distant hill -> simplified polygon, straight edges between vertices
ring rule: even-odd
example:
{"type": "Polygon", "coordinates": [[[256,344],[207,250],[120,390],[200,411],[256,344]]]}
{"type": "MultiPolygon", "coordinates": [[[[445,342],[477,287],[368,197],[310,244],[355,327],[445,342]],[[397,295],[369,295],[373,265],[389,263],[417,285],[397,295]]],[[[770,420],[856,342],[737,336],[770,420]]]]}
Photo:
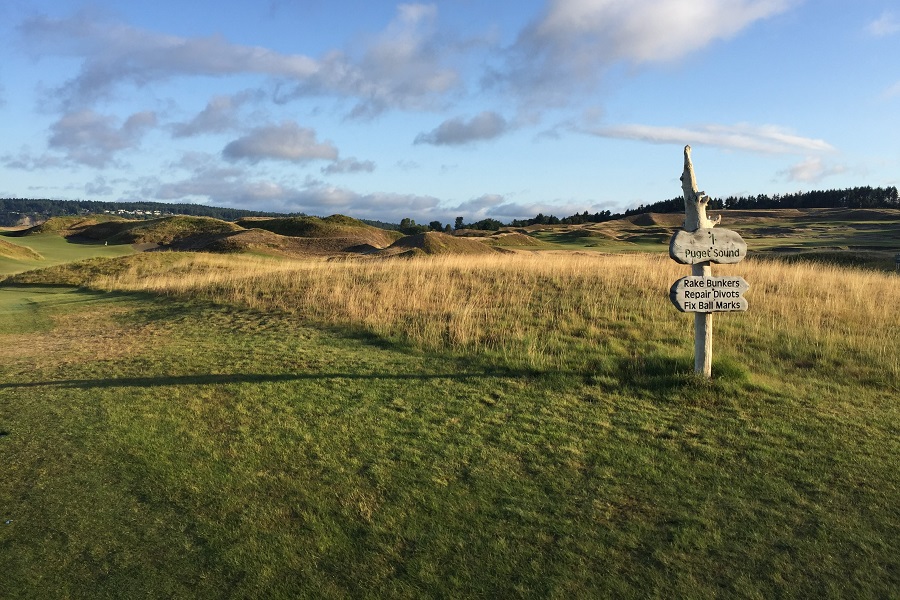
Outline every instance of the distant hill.
{"type": "Polygon", "coordinates": [[[378,254],[386,256],[406,254],[415,255],[482,254],[497,252],[494,248],[476,239],[455,236],[437,232],[427,232],[403,237],[378,254]]]}
{"type": "Polygon", "coordinates": [[[83,238],[120,244],[155,244],[166,245],[193,237],[216,235],[238,231],[243,228],[233,223],[209,217],[174,216],[144,221],[111,221],[90,226],[80,231],[78,235],[83,238]]]}
{"type": "Polygon", "coordinates": [[[249,218],[238,220],[237,224],[245,228],[252,228],[263,229],[284,236],[311,238],[343,238],[356,240],[355,244],[367,244],[379,248],[387,246],[403,236],[399,232],[385,230],[371,226],[359,220],[339,214],[323,218],[305,216],[301,217],[271,218],[249,218]]]}
{"type": "Polygon", "coordinates": [[[132,244],[140,250],[164,249],[186,251],[229,252],[248,252],[278,256],[326,256],[347,252],[368,254],[385,248],[402,236],[400,232],[383,230],[342,215],[335,215],[322,219],[315,217],[298,217],[276,218],[262,217],[244,218],[235,223],[209,217],[185,216],[174,216],[145,220],[127,220],[111,215],[53,217],[42,224],[10,235],[24,236],[51,233],[75,240],[102,242],[108,244],[132,244]]]}
{"type": "MultiPolygon", "coordinates": [[[[149,219],[175,215],[194,216],[205,216],[230,221],[252,216],[273,216],[284,217],[285,213],[279,213],[207,206],[196,204],[175,204],[156,202],[110,202],[83,200],[64,200],[13,198],[0,198],[0,226],[6,227],[45,221],[53,217],[68,216],[103,215],[113,215],[133,219],[149,219]]],[[[294,212],[291,216],[300,215],[294,212]]]]}

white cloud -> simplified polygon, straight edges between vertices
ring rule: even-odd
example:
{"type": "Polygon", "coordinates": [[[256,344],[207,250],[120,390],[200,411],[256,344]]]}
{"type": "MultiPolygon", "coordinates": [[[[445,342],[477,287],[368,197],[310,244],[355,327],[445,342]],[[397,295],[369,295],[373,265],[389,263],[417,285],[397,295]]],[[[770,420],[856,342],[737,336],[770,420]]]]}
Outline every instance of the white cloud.
{"type": "Polygon", "coordinates": [[[123,124],[118,125],[115,117],[101,115],[91,110],[81,110],[66,114],[51,126],[52,135],[47,142],[51,148],[65,151],[68,159],[74,162],[95,167],[104,167],[113,162],[116,154],[120,151],[137,146],[146,131],[156,124],[156,113],[149,111],[135,113],[128,117],[123,124]]]}
{"type": "Polygon", "coordinates": [[[66,101],[76,104],[86,104],[109,93],[115,84],[125,81],[138,85],[182,75],[208,75],[217,76],[250,73],[297,78],[310,77],[318,68],[317,62],[306,56],[281,54],[262,47],[233,44],[222,37],[187,38],[150,32],[119,23],[94,20],[88,13],[83,12],[69,19],[33,18],[21,24],[20,31],[29,49],[34,53],[81,57],[84,61],[78,74],[59,91],[66,101]]]}
{"type": "Polygon", "coordinates": [[[505,68],[488,76],[485,83],[505,85],[525,96],[547,103],[565,104],[574,88],[591,88],[611,65],[623,61],[636,64],[677,60],[718,40],[731,38],[754,23],[787,10],[797,0],[622,0],[551,0],[543,14],[522,31],[508,56],[505,68]]]}
{"type": "Polygon", "coordinates": [[[354,158],[337,160],[321,169],[323,174],[361,173],[362,172],[373,172],[376,166],[374,162],[369,160],[364,161],[360,161],[354,158]]]}
{"type": "Polygon", "coordinates": [[[426,216],[440,213],[439,201],[436,197],[407,194],[377,193],[363,194],[341,187],[326,185],[318,181],[310,180],[300,187],[269,180],[250,180],[235,175],[223,176],[214,169],[200,170],[190,177],[180,181],[161,184],[141,190],[141,194],[167,201],[183,201],[198,200],[220,206],[275,212],[298,212],[322,216],[338,213],[350,215],[357,218],[366,218],[398,222],[405,217],[421,215],[426,216]]]}
{"type": "Polygon", "coordinates": [[[879,18],[869,23],[866,28],[867,32],[871,35],[877,37],[882,37],[894,34],[900,32],[900,19],[892,11],[885,11],[879,18]]]}
{"type": "Polygon", "coordinates": [[[259,93],[254,91],[248,91],[233,95],[219,95],[212,98],[204,109],[189,121],[172,125],[173,137],[187,137],[209,133],[219,133],[234,129],[239,126],[238,111],[242,105],[259,97],[259,93]]]}
{"type": "Polygon", "coordinates": [[[504,196],[497,194],[484,194],[484,195],[471,199],[460,204],[451,210],[465,216],[471,221],[487,218],[491,211],[505,202],[504,196]]]}
{"type": "MultiPolygon", "coordinates": [[[[151,82],[186,76],[225,76],[247,74],[273,77],[281,82],[276,100],[282,102],[305,96],[331,96],[358,100],[349,116],[371,117],[391,108],[417,109],[433,107],[442,101],[442,96],[460,85],[461,79],[457,70],[444,64],[448,55],[456,52],[451,45],[441,45],[434,26],[437,10],[433,5],[401,4],[393,21],[378,35],[371,38],[358,58],[336,50],[328,52],[318,59],[299,54],[284,54],[263,47],[234,44],[220,35],[190,38],[152,32],[117,22],[101,21],[84,11],[64,20],[42,16],[27,20],[19,28],[24,43],[35,56],[60,55],[82,59],[80,72],[54,93],[66,107],[89,106],[99,99],[109,96],[116,86],[125,83],[140,86],[151,82]]],[[[183,124],[187,136],[192,130],[191,125],[203,128],[205,118],[214,122],[227,107],[212,104],[207,115],[198,115],[200,122],[183,124]]]]}
{"type": "Polygon", "coordinates": [[[299,80],[297,84],[278,96],[279,102],[307,96],[333,95],[359,99],[348,116],[361,119],[371,118],[390,108],[413,109],[429,109],[441,104],[444,96],[460,86],[461,76],[457,70],[445,64],[451,54],[457,51],[449,45],[442,45],[435,31],[436,7],[432,5],[400,4],[395,18],[382,33],[365,43],[361,56],[355,58],[341,51],[331,51],[321,58],[316,72],[299,80]]]}
{"type": "Polygon", "coordinates": [[[592,214],[610,208],[593,205],[575,204],[571,202],[537,203],[517,203],[500,194],[485,194],[464,202],[448,210],[445,218],[451,219],[457,216],[463,216],[464,220],[468,222],[491,218],[506,222],[516,219],[524,219],[533,217],[539,214],[552,215],[559,217],[567,216],[587,210],[592,214]]]}
{"type": "Polygon", "coordinates": [[[888,100],[900,96],[900,80],[898,82],[889,87],[882,92],[879,96],[881,100],[888,100]]]}
{"type": "Polygon", "coordinates": [[[637,140],[660,144],[697,145],[704,145],[769,154],[821,152],[833,151],[834,147],[823,140],[799,136],[781,127],[770,125],[756,126],[741,124],[729,126],[719,125],[704,125],[691,128],[665,127],[635,124],[587,128],[582,131],[601,137],[637,140]]]}
{"type": "Polygon", "coordinates": [[[313,160],[337,160],[338,150],[332,143],[316,141],[316,133],[313,129],[301,127],[294,121],[286,121],[278,125],[265,126],[254,129],[248,134],[227,144],[222,153],[223,157],[232,161],[244,160],[254,163],[268,159],[295,162],[305,162],[313,160]]]}
{"type": "Polygon", "coordinates": [[[24,147],[17,155],[11,154],[7,154],[0,157],[0,161],[8,168],[29,171],[59,168],[63,168],[70,164],[63,157],[46,154],[40,156],[33,154],[29,147],[24,147]]]}
{"type": "Polygon", "coordinates": [[[322,216],[339,213],[361,218],[373,219],[399,223],[402,218],[409,217],[423,223],[434,219],[450,223],[459,215],[467,221],[495,218],[502,221],[532,217],[539,213],[565,216],[586,210],[596,212],[609,207],[589,206],[568,202],[516,204],[504,195],[486,194],[452,206],[435,196],[378,192],[363,194],[347,188],[327,184],[310,176],[300,185],[267,179],[253,179],[241,168],[221,168],[211,155],[191,154],[185,156],[180,165],[191,172],[185,179],[163,183],[155,179],[140,181],[131,195],[135,197],[154,198],[165,201],[200,202],[213,205],[276,212],[298,212],[322,216]]]}
{"type": "Polygon", "coordinates": [[[414,144],[451,145],[462,145],[474,142],[496,138],[507,132],[510,128],[509,123],[500,115],[491,111],[485,111],[466,121],[461,118],[454,118],[446,120],[433,130],[427,133],[420,133],[414,140],[414,144]]]}
{"type": "Polygon", "coordinates": [[[85,193],[89,196],[101,196],[111,194],[114,192],[114,188],[109,184],[105,178],[101,176],[96,176],[92,182],[85,184],[84,189],[85,193]]]}
{"type": "Polygon", "coordinates": [[[783,179],[787,181],[809,183],[817,183],[826,177],[843,173],[847,171],[845,167],[837,165],[833,166],[826,166],[820,157],[810,157],[786,170],[779,172],[779,176],[783,179]]]}

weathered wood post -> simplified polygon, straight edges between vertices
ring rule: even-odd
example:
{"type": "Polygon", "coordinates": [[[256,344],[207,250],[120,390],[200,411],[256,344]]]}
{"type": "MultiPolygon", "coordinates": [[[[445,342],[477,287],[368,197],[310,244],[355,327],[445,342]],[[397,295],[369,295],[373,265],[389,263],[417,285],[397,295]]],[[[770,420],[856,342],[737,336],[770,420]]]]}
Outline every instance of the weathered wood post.
{"type": "MultiPolygon", "coordinates": [[[[681,177],[682,187],[685,204],[685,215],[684,230],[692,232],[702,228],[712,228],[720,221],[721,216],[714,222],[709,219],[706,213],[709,197],[698,189],[691,159],[691,145],[686,145],[684,149],[684,165],[681,177]]],[[[696,373],[701,373],[707,377],[711,377],[712,354],[712,313],[705,313],[697,312],[695,316],[695,343],[694,354],[695,362],[694,369],[696,373]]],[[[711,266],[709,261],[705,261],[692,265],[692,276],[711,277],[711,266]]]]}
{"type": "Polygon", "coordinates": [[[712,366],[712,312],[743,311],[749,306],[742,295],[750,286],[740,277],[712,277],[711,262],[724,263],[737,263],[746,256],[746,244],[736,232],[725,229],[712,230],[720,222],[721,216],[714,221],[708,218],[706,211],[709,197],[698,189],[691,159],[691,149],[688,144],[684,149],[684,167],[681,179],[685,205],[685,221],[682,231],[676,232],[670,243],[670,256],[679,263],[692,265],[692,275],[676,281],[670,291],[670,299],[681,312],[695,312],[694,371],[711,378],[712,366]]]}

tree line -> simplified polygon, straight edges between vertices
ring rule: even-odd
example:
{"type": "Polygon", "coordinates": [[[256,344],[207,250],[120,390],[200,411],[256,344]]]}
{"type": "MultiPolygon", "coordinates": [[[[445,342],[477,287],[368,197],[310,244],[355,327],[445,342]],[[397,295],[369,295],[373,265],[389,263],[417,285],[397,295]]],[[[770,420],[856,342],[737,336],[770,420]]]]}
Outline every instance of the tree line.
{"type": "MultiPolygon", "coordinates": [[[[196,204],[175,204],[156,202],[111,202],[84,200],[58,200],[46,199],[0,198],[0,226],[16,225],[24,217],[41,220],[56,216],[127,212],[128,218],[151,218],[155,216],[175,214],[193,216],[206,216],[228,221],[253,216],[281,217],[290,216],[306,216],[303,212],[289,214],[207,206],[196,204]]],[[[852,188],[753,196],[730,196],[723,198],[711,198],[708,207],[713,210],[784,209],[789,208],[900,208],[897,186],[881,187],[862,186],[852,188]]],[[[616,213],[606,210],[593,213],[586,211],[563,217],[539,213],[533,218],[512,221],[506,224],[496,219],[488,218],[469,223],[461,216],[456,218],[453,226],[435,220],[426,225],[416,223],[413,219],[405,218],[398,224],[363,219],[366,223],[387,229],[398,230],[408,235],[430,231],[450,232],[462,229],[496,231],[503,227],[525,227],[531,225],[544,225],[598,223],[649,212],[672,213],[684,211],[684,197],[675,197],[616,213]]]]}
{"type": "Polygon", "coordinates": [[[24,218],[40,221],[53,217],[109,213],[118,214],[122,210],[128,218],[157,218],[164,215],[206,216],[228,221],[234,221],[244,217],[259,216],[281,217],[288,216],[305,216],[300,213],[288,215],[281,213],[265,212],[230,208],[214,207],[196,204],[175,204],[145,201],[133,202],[112,202],[85,200],[30,199],[25,198],[0,198],[0,226],[12,226],[18,223],[24,218]]]}
{"type": "MultiPolygon", "coordinates": [[[[768,195],[760,194],[753,196],[730,196],[723,198],[710,198],[708,208],[712,210],[733,210],[811,208],[900,208],[897,186],[879,187],[863,186],[853,188],[768,195]]],[[[525,227],[531,225],[544,225],[597,223],[645,213],[679,213],[684,211],[684,197],[680,196],[648,204],[642,204],[635,208],[626,210],[621,213],[612,213],[607,210],[591,214],[587,211],[564,217],[540,214],[532,218],[511,221],[508,226],[517,227],[525,227]]],[[[494,219],[487,219],[467,224],[462,223],[462,217],[458,217],[456,229],[471,229],[496,230],[505,225],[494,219]]]]}

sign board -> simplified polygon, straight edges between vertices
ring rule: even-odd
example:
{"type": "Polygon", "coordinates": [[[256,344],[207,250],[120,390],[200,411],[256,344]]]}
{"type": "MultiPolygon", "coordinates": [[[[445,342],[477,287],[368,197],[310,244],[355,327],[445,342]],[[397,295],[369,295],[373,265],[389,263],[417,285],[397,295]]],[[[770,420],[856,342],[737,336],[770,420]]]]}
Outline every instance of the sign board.
{"type": "Polygon", "coordinates": [[[691,265],[706,262],[727,264],[738,263],[746,257],[747,251],[747,245],[738,233],[731,230],[719,228],[701,228],[691,232],[682,230],[675,233],[670,242],[670,257],[679,263],[691,265]]]}
{"type": "Polygon", "coordinates": [[[673,304],[682,312],[708,313],[745,311],[749,308],[747,300],[743,297],[743,293],[749,289],[749,284],[741,277],[686,276],[676,281],[670,289],[670,298],[673,304]]]}

